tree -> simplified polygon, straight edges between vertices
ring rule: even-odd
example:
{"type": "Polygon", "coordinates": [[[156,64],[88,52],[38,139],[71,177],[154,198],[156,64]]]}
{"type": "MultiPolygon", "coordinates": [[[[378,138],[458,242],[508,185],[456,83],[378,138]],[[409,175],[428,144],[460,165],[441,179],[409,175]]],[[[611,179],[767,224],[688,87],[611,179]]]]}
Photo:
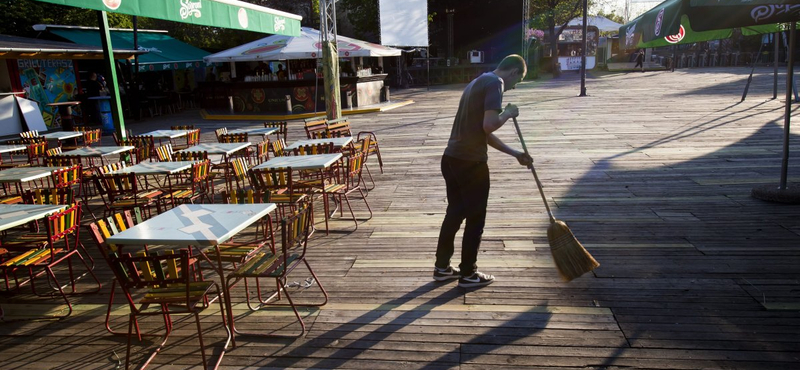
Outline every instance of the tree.
{"type": "Polygon", "coordinates": [[[532,14],[530,25],[533,28],[541,28],[549,30],[552,69],[555,77],[561,76],[558,67],[558,38],[570,20],[580,15],[582,10],[582,0],[531,0],[530,5],[531,14],[532,14]]]}
{"type": "MultiPolygon", "coordinates": [[[[69,7],[29,0],[0,0],[0,34],[12,35],[26,37],[35,37],[38,32],[33,30],[32,26],[36,24],[52,24],[97,27],[96,11],[73,7],[69,7]]],[[[130,28],[132,24],[131,17],[124,14],[108,13],[110,27],[130,28]]]]}
{"type": "Polygon", "coordinates": [[[356,38],[375,43],[379,43],[380,27],[380,21],[378,5],[378,0],[341,0],[337,6],[337,12],[340,10],[346,13],[348,19],[353,26],[356,38]]]}
{"type": "Polygon", "coordinates": [[[604,11],[600,11],[596,14],[599,16],[605,17],[606,18],[617,23],[624,24],[626,23],[623,16],[621,15],[617,15],[613,10],[608,13],[602,12],[604,11]]]}

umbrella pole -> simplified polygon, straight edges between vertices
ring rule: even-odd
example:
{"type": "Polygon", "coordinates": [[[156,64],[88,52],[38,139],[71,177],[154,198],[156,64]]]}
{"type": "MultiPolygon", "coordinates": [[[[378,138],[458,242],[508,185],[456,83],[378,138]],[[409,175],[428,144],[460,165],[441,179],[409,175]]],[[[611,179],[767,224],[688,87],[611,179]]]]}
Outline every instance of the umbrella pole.
{"type": "Polygon", "coordinates": [[[764,43],[762,42],[758,52],[757,56],[754,61],[752,61],[751,71],[749,76],[740,102],[744,101],[748,93],[749,88],[751,83],[754,71],[756,64],[757,59],[758,61],[758,56],[760,56],[762,52],[764,43]]]}
{"type": "Polygon", "coordinates": [[[588,43],[587,36],[588,27],[587,14],[588,0],[583,0],[583,26],[582,30],[583,42],[581,57],[581,83],[580,92],[579,96],[587,96],[585,83],[586,77],[586,55],[588,43]]]}
{"type": "Polygon", "coordinates": [[[796,37],[796,22],[791,22],[789,38],[789,46],[787,51],[788,55],[786,91],[784,125],[783,152],[782,166],[781,169],[780,190],[785,190],[787,187],[788,161],[789,157],[789,141],[791,114],[793,76],[794,52],[796,37]]]}
{"type": "Polygon", "coordinates": [[[779,45],[780,33],[775,32],[773,37],[774,45],[774,67],[773,90],[773,99],[777,99],[778,89],[778,73],[779,51],[779,45]]]}

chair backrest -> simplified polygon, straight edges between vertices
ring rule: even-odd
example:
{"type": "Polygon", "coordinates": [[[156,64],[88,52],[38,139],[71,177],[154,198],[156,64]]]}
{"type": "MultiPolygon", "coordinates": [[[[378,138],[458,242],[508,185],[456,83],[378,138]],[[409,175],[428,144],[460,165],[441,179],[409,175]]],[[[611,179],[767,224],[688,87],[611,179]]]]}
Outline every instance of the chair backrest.
{"type": "Polygon", "coordinates": [[[293,149],[293,155],[306,155],[327,154],[334,153],[335,151],[334,143],[330,142],[328,143],[321,143],[317,144],[300,146],[293,149]]]}
{"type": "MultiPolygon", "coordinates": [[[[312,216],[311,208],[307,203],[298,208],[293,214],[281,220],[281,246],[284,264],[291,255],[297,255],[299,259],[304,257],[308,238],[311,232],[312,216]]],[[[287,273],[285,270],[283,273],[287,273]]]]}
{"type": "Polygon", "coordinates": [[[327,122],[324,116],[305,120],[305,130],[309,139],[323,138],[327,137],[327,122]]]}
{"type": "Polygon", "coordinates": [[[132,173],[128,173],[126,174],[107,174],[102,177],[104,181],[109,200],[113,202],[116,198],[134,197],[138,194],[138,187],[136,175],[132,173]]]}
{"type": "Polygon", "coordinates": [[[198,145],[200,142],[200,129],[194,129],[190,131],[189,132],[186,137],[187,142],[187,146],[191,146],[198,145]]]}
{"type": "Polygon", "coordinates": [[[248,133],[234,133],[232,134],[221,134],[217,140],[221,143],[243,143],[248,142],[248,133]]]}
{"type": "Polygon", "coordinates": [[[172,154],[172,160],[177,161],[200,161],[208,159],[208,153],[205,151],[179,151],[181,152],[176,152],[172,154]]]}
{"type": "Polygon", "coordinates": [[[29,130],[31,131],[27,131],[19,133],[20,138],[24,140],[25,139],[30,139],[34,138],[39,137],[39,133],[38,130],[29,130]]]}
{"type": "Polygon", "coordinates": [[[285,141],[287,141],[287,125],[288,125],[287,121],[267,121],[263,123],[265,128],[278,128],[278,131],[275,132],[276,138],[281,138],[285,141]]]}
{"type": "MultiPolygon", "coordinates": [[[[123,139],[121,139],[118,135],[116,131],[115,130],[112,134],[113,139],[116,145],[119,146],[124,145],[121,143],[123,139]]],[[[125,136],[126,140],[131,138],[133,135],[132,131],[126,128],[125,132],[125,136]]]]}
{"type": "Polygon", "coordinates": [[[91,146],[96,143],[100,142],[101,138],[101,130],[99,129],[96,129],[92,130],[84,131],[83,134],[84,145],[87,146],[91,146]]]}
{"type": "Polygon", "coordinates": [[[272,150],[273,154],[277,157],[283,156],[286,154],[285,147],[286,147],[285,143],[283,139],[279,139],[272,142],[271,141],[272,150]]]}
{"type": "Polygon", "coordinates": [[[173,156],[173,152],[171,143],[167,143],[167,144],[160,146],[156,148],[157,157],[160,162],[167,162],[172,161],[173,156]]]}
{"type": "Polygon", "coordinates": [[[71,188],[39,188],[31,190],[26,190],[22,195],[23,203],[27,204],[50,205],[70,205],[74,203],[74,190],[71,188]]]}
{"type": "Polygon", "coordinates": [[[64,210],[51,215],[47,216],[45,221],[49,245],[52,250],[55,242],[62,239],[65,241],[66,249],[70,250],[77,247],[79,238],[79,231],[81,215],[81,205],[76,203],[64,210]],[[74,239],[71,243],[67,236],[74,235],[74,239]]]}
{"type": "Polygon", "coordinates": [[[353,154],[343,158],[346,163],[345,172],[343,172],[344,178],[340,180],[350,188],[358,187],[361,180],[362,172],[363,168],[369,148],[370,142],[369,138],[363,138],[354,144],[355,150],[353,154]]]}
{"type": "Polygon", "coordinates": [[[269,160],[270,142],[269,140],[264,140],[256,144],[256,157],[255,159],[257,164],[259,164],[269,160]]]}
{"type": "Polygon", "coordinates": [[[104,175],[110,172],[121,169],[126,167],[126,162],[114,162],[116,163],[111,163],[101,166],[95,168],[95,172],[99,175],[104,175]]]}
{"type": "Polygon", "coordinates": [[[266,168],[258,169],[254,168],[249,171],[251,180],[251,184],[255,190],[277,194],[291,196],[295,194],[292,178],[292,168],[290,167],[283,168],[265,169],[266,168]]]}
{"type": "Polygon", "coordinates": [[[46,150],[46,157],[50,157],[55,155],[57,154],[61,154],[62,152],[62,148],[60,147],[56,147],[54,148],[50,148],[46,150]]]}
{"type": "Polygon", "coordinates": [[[223,192],[223,198],[227,204],[247,204],[266,203],[270,203],[270,195],[268,192],[264,192],[252,189],[236,189],[229,192],[223,192]]]}
{"type": "Polygon", "coordinates": [[[189,284],[193,275],[189,267],[189,251],[184,249],[177,253],[167,252],[160,256],[154,253],[139,253],[136,257],[129,254],[122,254],[116,246],[108,243],[107,239],[116,232],[112,232],[113,223],[108,223],[102,219],[88,225],[89,231],[101,254],[108,264],[121,288],[128,303],[132,309],[136,309],[136,303],[130,290],[140,288],[163,288],[170,284],[177,288],[181,284],[185,285],[185,289],[176,290],[176,300],[180,299],[185,291],[186,302],[188,303],[190,291],[189,284]]]}
{"type": "Polygon", "coordinates": [[[219,143],[220,137],[221,135],[226,134],[227,134],[227,127],[222,127],[215,130],[215,134],[218,141],[219,143]]]}
{"type": "Polygon", "coordinates": [[[334,120],[327,122],[327,131],[328,137],[349,137],[353,136],[351,129],[350,124],[347,118],[341,118],[334,120]]]}
{"type": "Polygon", "coordinates": [[[74,185],[79,185],[82,179],[82,164],[76,164],[66,168],[60,169],[53,171],[52,176],[53,183],[56,188],[70,188],[74,185]]]}
{"type": "Polygon", "coordinates": [[[89,126],[74,126],[73,129],[73,131],[82,132],[89,131],[93,128],[89,126]]]}
{"type": "Polygon", "coordinates": [[[47,152],[47,143],[44,141],[40,142],[37,142],[27,145],[27,149],[28,159],[29,163],[34,164],[41,164],[40,159],[45,159],[47,152]]]}
{"type": "Polygon", "coordinates": [[[248,169],[247,161],[242,157],[235,157],[230,161],[233,172],[233,177],[235,181],[235,185],[236,189],[243,189],[247,187],[248,177],[248,169]]]}
{"type": "Polygon", "coordinates": [[[196,127],[192,124],[188,125],[174,125],[170,126],[170,129],[173,130],[194,130],[195,128],[196,127]]]}
{"type": "Polygon", "coordinates": [[[140,163],[146,159],[151,159],[157,156],[155,149],[154,137],[150,135],[140,135],[136,136],[129,136],[130,140],[136,148],[135,155],[136,153],[136,163],[140,163]]]}

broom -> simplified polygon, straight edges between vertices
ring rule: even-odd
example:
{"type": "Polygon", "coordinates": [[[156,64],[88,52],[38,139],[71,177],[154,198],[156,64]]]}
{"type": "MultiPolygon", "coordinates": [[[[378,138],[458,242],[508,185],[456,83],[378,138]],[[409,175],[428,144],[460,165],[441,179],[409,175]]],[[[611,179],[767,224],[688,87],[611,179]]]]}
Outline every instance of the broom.
{"type": "MultiPolygon", "coordinates": [[[[550,209],[546,198],[544,194],[542,185],[532,164],[530,168],[542,198],[550,220],[550,225],[547,231],[548,240],[555,265],[562,279],[568,282],[598,267],[599,264],[576,238],[567,225],[562,221],[556,219],[553,215],[550,209]]],[[[512,118],[525,154],[529,155],[528,151],[516,118],[512,118]]]]}

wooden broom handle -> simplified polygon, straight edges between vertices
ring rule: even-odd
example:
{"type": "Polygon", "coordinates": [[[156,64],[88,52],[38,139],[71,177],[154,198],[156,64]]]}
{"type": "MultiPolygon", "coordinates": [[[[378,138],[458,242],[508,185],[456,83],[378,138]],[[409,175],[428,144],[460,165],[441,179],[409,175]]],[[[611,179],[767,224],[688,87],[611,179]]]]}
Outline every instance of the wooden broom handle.
{"type": "MultiPolygon", "coordinates": [[[[556,220],[551,211],[544,193],[542,185],[534,168],[533,163],[531,163],[530,168],[533,175],[546,209],[551,223],[555,223],[556,220]]],[[[516,117],[512,117],[514,125],[522,146],[523,150],[526,155],[530,156],[525,142],[522,135],[519,125],[516,119],[516,117]]]]}

